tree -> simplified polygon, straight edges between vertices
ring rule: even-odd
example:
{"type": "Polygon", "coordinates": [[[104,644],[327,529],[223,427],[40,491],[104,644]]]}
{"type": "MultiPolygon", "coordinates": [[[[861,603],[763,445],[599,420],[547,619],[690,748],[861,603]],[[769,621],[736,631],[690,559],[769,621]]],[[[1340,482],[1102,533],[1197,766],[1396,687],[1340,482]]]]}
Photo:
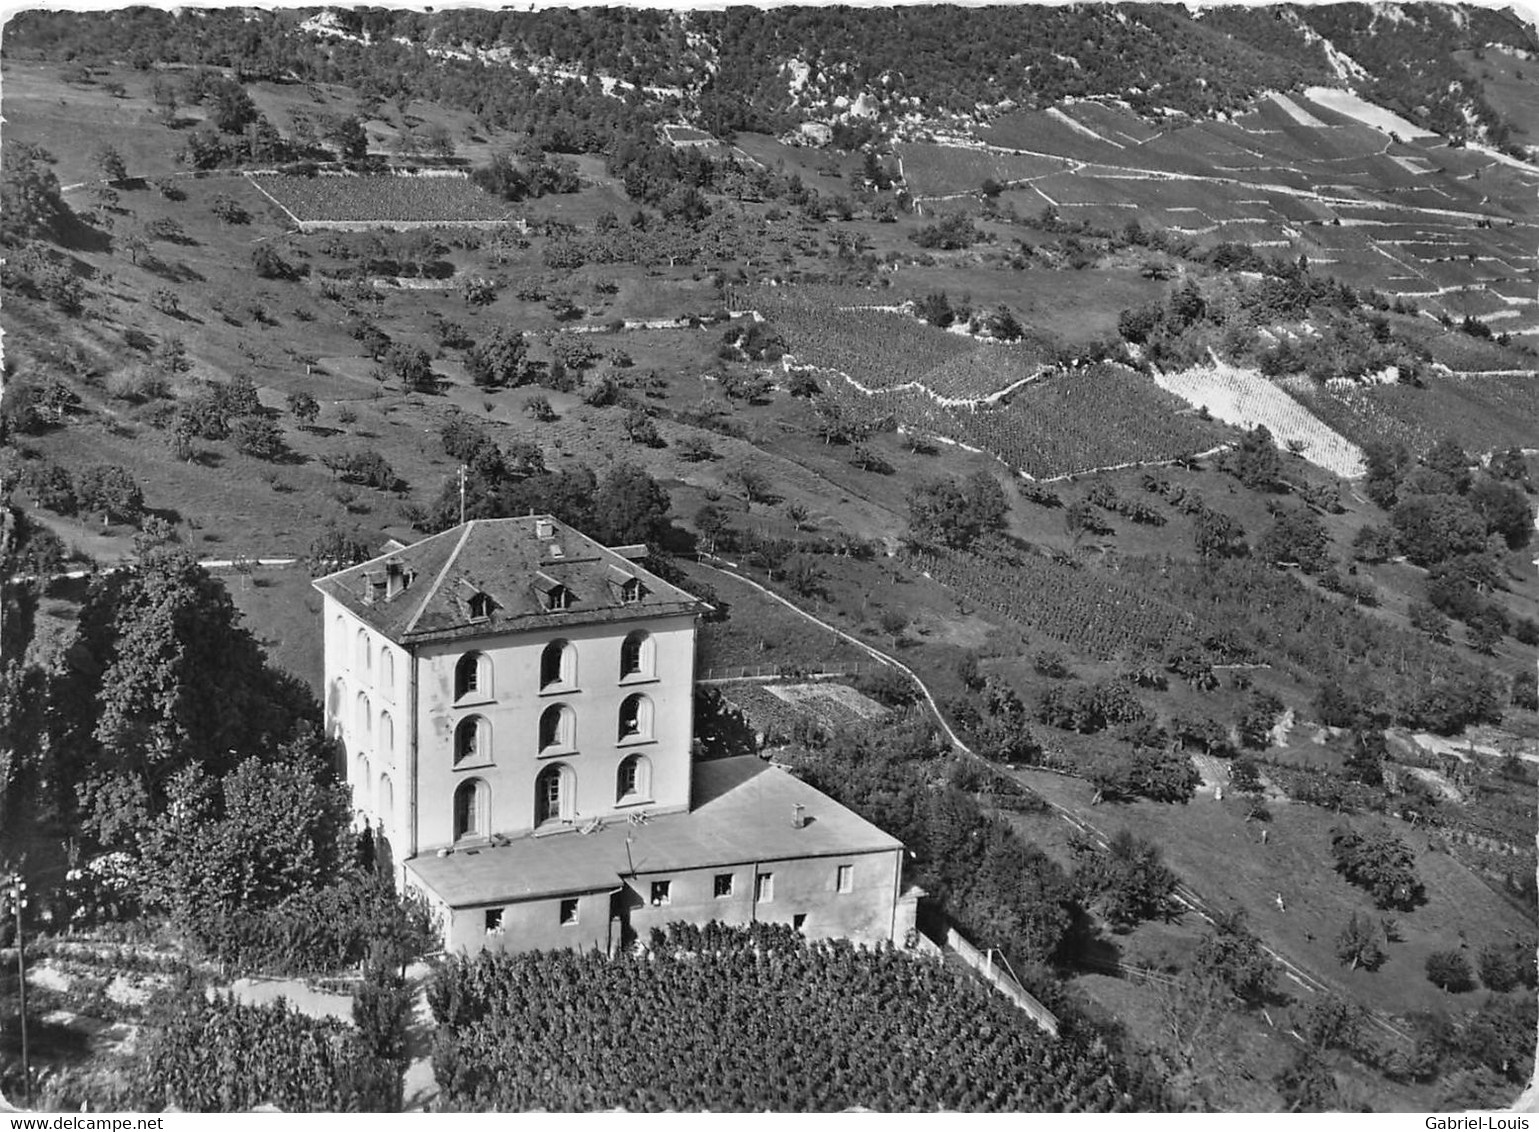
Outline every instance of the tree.
{"type": "Polygon", "coordinates": [[[77,478],[75,491],[82,510],[101,512],[104,527],[113,521],[135,525],[143,512],[144,504],[142,490],[127,470],[119,465],[97,464],[85,469],[77,478]]]}
{"type": "Polygon", "coordinates": [[[432,370],[431,359],[424,349],[394,342],[387,348],[382,364],[382,369],[385,374],[400,380],[403,392],[434,392],[437,387],[437,379],[432,370]]]}
{"type": "Polygon", "coordinates": [[[591,535],[607,545],[641,543],[660,544],[669,530],[668,512],[671,503],[665,490],[642,469],[630,464],[617,464],[601,481],[593,498],[591,535]]]}
{"type": "Polygon", "coordinates": [[[1498,534],[1504,539],[1509,549],[1520,549],[1529,543],[1533,529],[1533,515],[1526,495],[1521,488],[1486,477],[1481,477],[1468,492],[1467,498],[1471,507],[1485,522],[1488,533],[1498,534]]]}
{"type": "Polygon", "coordinates": [[[121,155],[116,148],[107,143],[97,148],[93,156],[95,163],[105,180],[112,182],[125,180],[128,176],[125,164],[121,155]]]}
{"type": "Polygon", "coordinates": [[[1347,924],[1337,937],[1335,954],[1340,961],[1354,970],[1360,968],[1374,972],[1387,958],[1380,939],[1382,933],[1370,919],[1353,912],[1347,924]]]}
{"type": "Polygon", "coordinates": [[[325,139],[333,143],[341,160],[352,162],[362,161],[367,157],[368,143],[367,135],[362,123],[357,116],[345,115],[333,119],[329,124],[324,134],[325,139]]]}
{"type": "Polygon", "coordinates": [[[1212,562],[1223,558],[1244,557],[1248,552],[1244,529],[1237,521],[1220,512],[1204,508],[1197,515],[1194,527],[1194,543],[1197,554],[1205,562],[1212,562]]]}
{"type": "Polygon", "coordinates": [[[1103,852],[1088,837],[1071,835],[1071,850],[1076,860],[1073,881],[1077,894],[1087,906],[1094,905],[1116,931],[1127,931],[1142,921],[1168,916],[1175,909],[1174,896],[1179,879],[1163,862],[1160,847],[1123,829],[1113,836],[1103,852]]]}
{"type": "Polygon", "coordinates": [[[550,423],[558,419],[558,415],[552,406],[548,397],[543,394],[534,394],[524,400],[523,411],[536,421],[542,423],[550,423]]]}
{"type": "Polygon", "coordinates": [[[238,451],[266,461],[276,459],[286,452],[282,431],[275,422],[264,416],[241,417],[234,422],[231,436],[238,451]]]}
{"type": "Polygon", "coordinates": [[[500,326],[495,329],[490,337],[480,342],[468,352],[465,359],[466,367],[474,384],[481,388],[491,389],[524,384],[528,379],[527,344],[522,332],[500,326]]]}
{"type": "Polygon", "coordinates": [[[343,848],[348,840],[350,798],[321,760],[324,744],[298,739],[268,758],[247,758],[220,779],[193,763],[174,773],[167,785],[167,806],[140,841],[140,854],[145,876],[143,890],[149,904],[169,910],[179,925],[199,939],[210,939],[226,916],[272,907],[291,894],[323,886],[334,878],[343,863],[343,848]]]}
{"type": "Polygon", "coordinates": [[[654,420],[644,409],[636,408],[627,412],[624,421],[624,427],[630,442],[647,447],[661,447],[664,443],[654,420]]]}
{"type": "Polygon", "coordinates": [[[1254,1005],[1265,1001],[1275,993],[1276,968],[1262,949],[1260,939],[1246,927],[1243,913],[1238,911],[1231,914],[1220,914],[1214,918],[1214,931],[1203,939],[1195,952],[1194,961],[1198,971],[1212,975],[1244,1002],[1254,1005]]]}
{"type": "Polygon", "coordinates": [[[1378,907],[1410,910],[1425,901],[1423,887],[1414,869],[1414,854],[1408,845],[1382,826],[1363,835],[1345,826],[1331,830],[1331,846],[1337,869],[1350,882],[1367,890],[1378,907]]]}
{"type": "Polygon", "coordinates": [[[945,291],[927,294],[924,298],[915,301],[915,314],[931,325],[941,328],[945,328],[951,325],[955,317],[945,291]]]}
{"type": "Polygon", "coordinates": [[[1468,960],[1458,949],[1434,951],[1427,956],[1425,963],[1426,977],[1436,986],[1453,993],[1461,993],[1474,989],[1475,984],[1468,960]]]}
{"type": "Polygon", "coordinates": [[[1282,510],[1257,544],[1257,554],[1270,563],[1296,562],[1306,573],[1313,574],[1324,570],[1330,563],[1330,538],[1320,517],[1306,507],[1282,510]]]}
{"type": "Polygon", "coordinates": [[[260,279],[291,280],[298,278],[299,272],[282,257],[275,247],[268,243],[257,244],[252,253],[253,270],[260,279]]]}
{"type": "Polygon", "coordinates": [[[72,214],[62,197],[59,180],[50,167],[57,160],[48,151],[32,143],[16,142],[9,145],[0,169],[0,237],[6,244],[14,244],[24,239],[56,237],[72,214]]]}
{"type": "Polygon", "coordinates": [[[707,552],[714,552],[717,540],[728,525],[727,514],[720,508],[713,504],[708,503],[701,506],[696,513],[693,523],[705,538],[707,552]]]}
{"type": "Polygon", "coordinates": [[[287,408],[303,428],[309,429],[313,426],[318,416],[320,407],[313,395],[304,391],[299,391],[288,394],[286,400],[287,408]]]}
{"type": "Polygon", "coordinates": [[[318,577],[342,570],[367,560],[372,556],[371,550],[356,531],[345,533],[334,524],[328,524],[311,543],[305,561],[311,577],[318,577]]]}
{"type": "Polygon", "coordinates": [[[1387,744],[1382,730],[1360,730],[1354,729],[1351,734],[1351,744],[1345,759],[1348,777],[1369,786],[1377,786],[1383,783],[1383,765],[1388,756],[1387,744]]]}

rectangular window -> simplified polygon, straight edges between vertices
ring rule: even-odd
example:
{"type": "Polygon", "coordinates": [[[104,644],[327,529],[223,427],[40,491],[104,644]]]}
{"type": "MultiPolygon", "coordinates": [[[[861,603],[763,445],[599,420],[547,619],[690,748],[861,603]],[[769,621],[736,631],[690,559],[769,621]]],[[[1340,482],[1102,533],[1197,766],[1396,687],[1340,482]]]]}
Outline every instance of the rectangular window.
{"type": "Polygon", "coordinates": [[[773,873],[759,873],[755,879],[755,898],[757,902],[766,903],[773,901],[773,873]]]}
{"type": "Polygon", "coordinates": [[[651,882],[651,905],[656,906],[671,904],[671,881],[664,880],[651,882]]]}
{"type": "Polygon", "coordinates": [[[734,877],[732,873],[716,875],[714,879],[714,897],[719,898],[732,897],[734,890],[734,877]]]}
{"type": "Polygon", "coordinates": [[[840,893],[850,893],[853,889],[853,865],[841,865],[837,867],[836,890],[840,893]]]}
{"type": "Polygon", "coordinates": [[[578,921],[578,911],[579,901],[575,897],[560,900],[560,925],[576,925],[578,921]]]}
{"type": "Polygon", "coordinates": [[[504,910],[500,909],[487,909],[484,914],[484,928],[487,933],[493,933],[501,930],[504,910]]]}

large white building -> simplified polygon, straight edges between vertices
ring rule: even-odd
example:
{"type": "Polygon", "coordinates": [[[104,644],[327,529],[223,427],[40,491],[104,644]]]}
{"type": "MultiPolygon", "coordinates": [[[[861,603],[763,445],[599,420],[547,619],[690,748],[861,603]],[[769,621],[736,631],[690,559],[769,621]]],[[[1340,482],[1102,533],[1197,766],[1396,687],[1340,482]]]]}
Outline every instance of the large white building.
{"type": "Polygon", "coordinates": [[[548,516],[473,521],[322,579],[327,727],[341,741],[355,806],[391,857],[401,885],[421,892],[440,919],[449,949],[614,948],[634,933],[674,920],[791,922],[809,935],[901,940],[914,923],[914,896],[902,894],[902,844],[786,772],[752,757],[697,762],[691,749],[697,618],[708,606],[637,564],[645,548],[606,548],[548,516]]]}

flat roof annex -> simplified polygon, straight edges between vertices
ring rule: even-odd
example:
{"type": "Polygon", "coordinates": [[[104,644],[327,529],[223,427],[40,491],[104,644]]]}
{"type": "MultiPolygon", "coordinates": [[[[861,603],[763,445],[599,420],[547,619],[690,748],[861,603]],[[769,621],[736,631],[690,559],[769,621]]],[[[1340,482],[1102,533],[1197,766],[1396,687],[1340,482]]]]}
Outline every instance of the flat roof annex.
{"type": "Polygon", "coordinates": [[[471,521],[313,581],[314,588],[344,606],[367,625],[400,645],[589,623],[634,620],[654,616],[691,615],[708,610],[710,606],[632,561],[638,547],[608,548],[548,515],[471,521]],[[554,608],[549,596],[553,586],[564,590],[561,608],[554,608]],[[627,577],[640,581],[640,587],[624,587],[627,577]]]}
{"type": "Polygon", "coordinates": [[[848,856],[902,850],[901,842],[786,771],[751,755],[696,763],[694,769],[695,798],[693,811],[655,816],[636,826],[617,816],[587,835],[577,831],[528,835],[502,845],[488,844],[442,856],[424,856],[406,862],[405,867],[451,908],[464,908],[617,889],[626,877],[820,857],[848,856]],[[805,824],[796,829],[791,822],[796,805],[804,807],[805,824]]]}

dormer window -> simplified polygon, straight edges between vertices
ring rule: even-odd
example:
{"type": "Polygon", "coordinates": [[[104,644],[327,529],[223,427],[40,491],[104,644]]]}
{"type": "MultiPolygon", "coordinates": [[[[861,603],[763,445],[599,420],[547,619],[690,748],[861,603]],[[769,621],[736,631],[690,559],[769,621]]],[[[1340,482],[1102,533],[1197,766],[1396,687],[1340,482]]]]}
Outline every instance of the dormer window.
{"type": "Polygon", "coordinates": [[[632,577],[621,585],[621,600],[623,604],[632,604],[639,603],[645,595],[645,590],[640,580],[632,577]]]}
{"type": "Polygon", "coordinates": [[[575,596],[569,588],[556,579],[543,572],[537,572],[535,576],[535,586],[539,592],[544,609],[548,611],[560,611],[569,609],[575,600],[575,596]]]}
{"type": "Polygon", "coordinates": [[[490,618],[494,603],[491,597],[485,593],[477,592],[470,597],[469,602],[470,616],[472,620],[485,620],[490,618]]]}

